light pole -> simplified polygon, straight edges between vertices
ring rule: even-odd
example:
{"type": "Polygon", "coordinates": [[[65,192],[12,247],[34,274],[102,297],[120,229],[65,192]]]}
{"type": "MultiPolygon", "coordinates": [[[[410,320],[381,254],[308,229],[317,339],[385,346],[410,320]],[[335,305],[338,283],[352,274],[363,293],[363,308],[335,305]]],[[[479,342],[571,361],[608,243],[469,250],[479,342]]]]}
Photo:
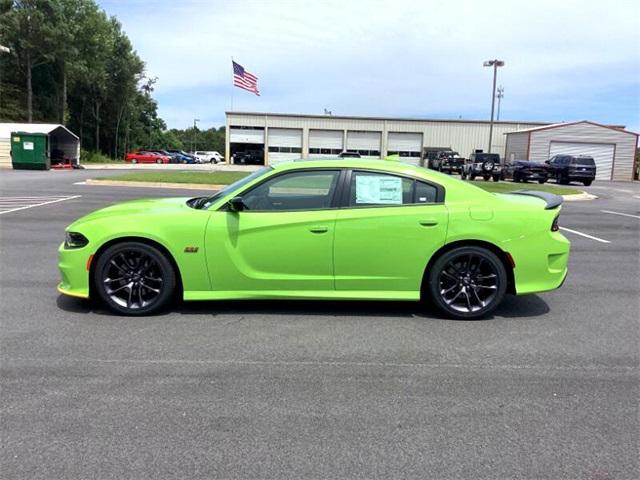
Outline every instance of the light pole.
{"type": "Polygon", "coordinates": [[[201,119],[194,119],[193,123],[194,133],[193,131],[192,144],[192,148],[191,153],[193,153],[195,152],[195,148],[197,131],[197,122],[201,121],[199,120],[201,119]]]}
{"type": "Polygon", "coordinates": [[[505,62],[494,58],[494,60],[485,61],[483,64],[484,67],[493,67],[494,71],[493,76],[492,97],[491,116],[489,138],[488,153],[491,153],[492,145],[493,124],[494,120],[495,101],[496,91],[497,68],[504,66],[505,62]]]}
{"type": "MultiPolygon", "coordinates": [[[[9,48],[3,45],[0,45],[0,53],[10,53],[11,51],[9,48]]],[[[0,90],[1,88],[1,69],[0,67],[0,90]]],[[[1,90],[0,92],[0,108],[1,106],[1,90]]]]}
{"type": "Polygon", "coordinates": [[[498,100],[497,113],[496,117],[496,121],[499,121],[500,119],[501,100],[504,96],[504,89],[502,85],[497,88],[497,92],[496,96],[498,100]]]}

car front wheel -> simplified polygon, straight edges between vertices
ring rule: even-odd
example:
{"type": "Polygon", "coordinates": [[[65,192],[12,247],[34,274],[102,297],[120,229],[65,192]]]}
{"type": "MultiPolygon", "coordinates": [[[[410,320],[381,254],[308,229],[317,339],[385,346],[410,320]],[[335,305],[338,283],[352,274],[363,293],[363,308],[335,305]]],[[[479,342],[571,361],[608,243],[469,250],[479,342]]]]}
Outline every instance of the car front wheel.
{"type": "Polygon", "coordinates": [[[495,310],[502,300],[505,294],[507,286],[507,275],[504,265],[494,253],[482,247],[470,246],[456,248],[445,253],[436,260],[428,273],[427,286],[427,294],[436,307],[449,317],[457,319],[475,319],[485,317],[495,310]]]}
{"type": "Polygon", "coordinates": [[[172,298],[176,287],[176,277],[173,267],[164,254],[152,246],[138,242],[122,242],[109,247],[97,258],[93,279],[95,290],[107,307],[116,313],[123,315],[136,316],[153,314],[165,307],[172,298]]]}

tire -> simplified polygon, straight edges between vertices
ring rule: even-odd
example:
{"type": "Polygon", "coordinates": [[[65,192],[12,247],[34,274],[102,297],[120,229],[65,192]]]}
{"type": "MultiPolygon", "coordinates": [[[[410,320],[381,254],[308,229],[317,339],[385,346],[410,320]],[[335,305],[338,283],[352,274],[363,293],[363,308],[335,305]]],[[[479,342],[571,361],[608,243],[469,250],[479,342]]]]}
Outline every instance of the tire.
{"type": "Polygon", "coordinates": [[[474,173],[470,173],[469,175],[469,179],[472,181],[474,181],[476,177],[476,174],[474,173]]]}
{"type": "Polygon", "coordinates": [[[543,184],[546,183],[547,179],[539,179],[538,182],[539,184],[543,184]]]}
{"type": "Polygon", "coordinates": [[[494,182],[499,182],[501,178],[501,175],[499,174],[494,174],[492,178],[494,182]]]}
{"type": "Polygon", "coordinates": [[[513,173],[513,177],[512,179],[514,183],[520,183],[521,180],[519,174],[515,172],[513,173]]]}
{"type": "Polygon", "coordinates": [[[466,180],[467,179],[467,175],[463,170],[461,173],[461,178],[462,180],[466,180]]]}
{"type": "Polygon", "coordinates": [[[449,318],[470,320],[486,317],[495,310],[501,302],[506,292],[508,277],[504,266],[500,259],[492,252],[486,248],[473,246],[462,246],[446,252],[436,260],[428,272],[425,293],[429,300],[442,312],[449,318]]]}
{"type": "Polygon", "coordinates": [[[176,286],[176,274],[173,267],[164,254],[157,249],[144,243],[138,242],[122,242],[109,247],[102,253],[96,261],[93,277],[93,284],[100,300],[113,312],[121,315],[130,316],[150,315],[159,311],[166,307],[173,297],[176,286]]]}
{"type": "Polygon", "coordinates": [[[156,162],[157,164],[161,164],[163,163],[161,159],[157,159],[156,162]]]}
{"type": "Polygon", "coordinates": [[[483,179],[486,181],[489,181],[491,178],[491,176],[489,175],[483,175],[483,179]]]}
{"type": "Polygon", "coordinates": [[[592,184],[592,180],[585,180],[587,181],[583,181],[584,186],[588,187],[589,186],[592,184]]]}
{"type": "Polygon", "coordinates": [[[136,159],[132,159],[131,162],[133,164],[134,164],[138,163],[136,159]]]}
{"type": "Polygon", "coordinates": [[[561,173],[557,173],[556,176],[556,183],[559,184],[565,185],[569,184],[569,180],[562,175],[561,173]]]}

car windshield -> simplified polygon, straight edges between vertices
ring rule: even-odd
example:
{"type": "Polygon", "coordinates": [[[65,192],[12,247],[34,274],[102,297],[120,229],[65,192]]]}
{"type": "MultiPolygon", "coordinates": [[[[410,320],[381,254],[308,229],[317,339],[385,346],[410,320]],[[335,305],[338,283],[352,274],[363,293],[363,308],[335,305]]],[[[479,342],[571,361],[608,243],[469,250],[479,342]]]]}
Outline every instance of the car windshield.
{"type": "Polygon", "coordinates": [[[572,161],[573,164],[590,166],[594,166],[595,164],[593,158],[589,157],[577,157],[579,158],[574,158],[572,161]]]}
{"type": "Polygon", "coordinates": [[[249,175],[240,179],[233,183],[228,185],[210,197],[201,197],[192,199],[188,201],[188,205],[196,209],[207,209],[217,200],[228,193],[245,185],[269,171],[273,168],[268,166],[255,171],[249,175]]]}

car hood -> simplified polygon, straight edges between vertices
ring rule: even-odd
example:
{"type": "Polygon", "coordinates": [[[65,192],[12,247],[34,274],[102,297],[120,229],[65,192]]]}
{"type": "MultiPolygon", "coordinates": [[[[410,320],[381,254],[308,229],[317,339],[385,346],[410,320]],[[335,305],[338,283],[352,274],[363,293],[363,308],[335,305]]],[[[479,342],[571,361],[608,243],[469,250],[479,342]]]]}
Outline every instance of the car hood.
{"type": "Polygon", "coordinates": [[[69,228],[88,222],[120,216],[125,216],[154,213],[155,214],[164,214],[172,212],[176,212],[183,209],[189,208],[186,203],[191,197],[174,197],[172,198],[148,199],[143,199],[118,203],[108,207],[97,210],[82,217],[69,226],[69,228]]]}

